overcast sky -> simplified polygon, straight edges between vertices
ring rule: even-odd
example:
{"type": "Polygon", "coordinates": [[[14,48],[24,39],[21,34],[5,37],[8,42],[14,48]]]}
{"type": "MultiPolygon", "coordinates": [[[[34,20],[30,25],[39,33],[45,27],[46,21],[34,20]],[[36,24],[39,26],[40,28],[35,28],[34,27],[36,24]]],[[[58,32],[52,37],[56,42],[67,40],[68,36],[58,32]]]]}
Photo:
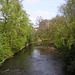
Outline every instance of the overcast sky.
{"type": "Polygon", "coordinates": [[[64,2],[64,0],[23,0],[22,5],[23,3],[23,6],[26,11],[30,16],[29,18],[31,19],[34,24],[35,24],[36,18],[38,16],[42,16],[42,18],[46,19],[50,19],[56,16],[57,15],[59,6],[63,4],[64,2]]]}

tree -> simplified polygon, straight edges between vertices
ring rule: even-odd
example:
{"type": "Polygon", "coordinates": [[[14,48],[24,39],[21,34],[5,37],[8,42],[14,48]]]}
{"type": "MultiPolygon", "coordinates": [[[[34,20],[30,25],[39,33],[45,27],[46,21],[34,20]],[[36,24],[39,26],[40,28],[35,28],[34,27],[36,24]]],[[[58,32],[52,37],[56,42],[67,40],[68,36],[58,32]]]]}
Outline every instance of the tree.
{"type": "Polygon", "coordinates": [[[75,19],[74,15],[75,17],[75,0],[66,0],[66,4],[62,5],[60,8],[60,12],[62,12],[66,18],[67,18],[69,22],[73,22],[75,19]]]}
{"type": "Polygon", "coordinates": [[[0,61],[1,60],[10,56],[15,52],[24,46],[26,42],[29,43],[32,38],[30,37],[31,35],[32,27],[28,17],[28,14],[22,9],[21,0],[1,0],[0,3],[0,8],[1,6],[0,11],[1,15],[0,19],[2,20],[0,24],[0,33],[2,42],[1,40],[0,45],[1,47],[2,45],[2,47],[1,51],[5,53],[3,53],[4,57],[4,58],[1,59],[0,57],[0,61]],[[5,51],[2,51],[3,50],[5,51]]]}
{"type": "Polygon", "coordinates": [[[39,17],[36,17],[36,24],[38,27],[41,21],[42,21],[42,17],[41,16],[37,16],[39,17]]]}

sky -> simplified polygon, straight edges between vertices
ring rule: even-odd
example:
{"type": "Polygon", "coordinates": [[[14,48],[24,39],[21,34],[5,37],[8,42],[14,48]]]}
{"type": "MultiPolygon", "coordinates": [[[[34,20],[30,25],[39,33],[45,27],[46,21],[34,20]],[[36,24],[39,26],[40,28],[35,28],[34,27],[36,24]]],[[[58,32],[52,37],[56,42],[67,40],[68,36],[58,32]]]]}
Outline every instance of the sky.
{"type": "Polygon", "coordinates": [[[23,8],[30,16],[29,17],[32,23],[36,24],[36,19],[39,15],[40,16],[44,19],[51,19],[56,16],[59,12],[58,11],[59,7],[66,1],[63,0],[23,0],[22,5],[23,3],[23,8]]]}

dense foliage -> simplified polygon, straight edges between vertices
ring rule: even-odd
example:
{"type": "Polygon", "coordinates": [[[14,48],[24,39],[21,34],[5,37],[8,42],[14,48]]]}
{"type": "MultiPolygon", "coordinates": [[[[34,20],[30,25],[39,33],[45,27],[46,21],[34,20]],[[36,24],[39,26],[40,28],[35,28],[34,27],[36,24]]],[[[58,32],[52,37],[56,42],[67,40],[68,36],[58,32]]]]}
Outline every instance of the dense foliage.
{"type": "Polygon", "coordinates": [[[22,9],[21,0],[0,0],[0,15],[1,13],[0,18],[0,62],[4,59],[9,57],[10,56],[15,52],[19,50],[21,49],[19,48],[21,48],[26,44],[31,42],[32,40],[32,36],[31,32],[33,28],[31,22],[30,24],[30,20],[28,18],[28,14],[22,9]]]}
{"type": "Polygon", "coordinates": [[[42,34],[38,37],[43,38],[48,38],[54,43],[57,48],[59,48],[60,52],[60,54],[61,54],[63,59],[66,61],[67,65],[67,70],[72,73],[74,73],[75,71],[75,0],[66,0],[66,3],[64,4],[60,7],[60,11],[62,14],[62,16],[57,15],[56,17],[51,20],[50,21],[50,27],[47,29],[45,26],[43,29],[39,29],[37,33],[40,33],[37,35],[42,34]],[[40,31],[41,30],[43,31],[40,31]]]}
{"type": "Polygon", "coordinates": [[[60,54],[61,54],[63,59],[66,61],[67,65],[67,71],[72,72],[70,73],[74,73],[75,71],[75,0],[64,0],[67,2],[60,7],[60,11],[62,14],[62,16],[57,15],[56,17],[50,20],[50,26],[48,27],[43,27],[38,29],[37,31],[37,33],[34,29],[32,33],[32,29],[33,29],[31,22],[30,24],[30,20],[28,18],[28,14],[22,9],[21,0],[0,0],[0,15],[1,13],[0,18],[0,62],[4,60],[3,59],[7,58],[12,55],[13,55],[13,53],[17,51],[21,48],[28,43],[32,42],[33,41],[32,38],[36,41],[39,38],[43,40],[44,39],[50,39],[51,42],[55,44],[55,45],[59,50],[60,54]]]}

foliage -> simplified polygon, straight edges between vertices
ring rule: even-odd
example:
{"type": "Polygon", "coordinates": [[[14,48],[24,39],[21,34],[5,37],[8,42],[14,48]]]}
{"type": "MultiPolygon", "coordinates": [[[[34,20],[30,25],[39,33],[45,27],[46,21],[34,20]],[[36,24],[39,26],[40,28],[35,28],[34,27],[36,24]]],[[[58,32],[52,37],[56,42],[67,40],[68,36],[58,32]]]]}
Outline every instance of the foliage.
{"type": "Polygon", "coordinates": [[[15,52],[21,48],[27,43],[33,42],[31,41],[32,39],[32,34],[31,33],[33,28],[31,23],[30,22],[29,17],[28,19],[28,14],[22,9],[21,0],[0,0],[0,11],[1,15],[0,20],[1,18],[0,25],[0,61],[1,61],[6,58],[7,58],[13,54],[13,52],[15,52]]]}
{"type": "Polygon", "coordinates": [[[38,36],[40,33],[40,36],[38,37],[43,38],[48,38],[54,43],[56,47],[60,49],[59,53],[60,51],[60,54],[64,55],[61,57],[66,61],[67,65],[67,69],[68,71],[73,73],[74,71],[75,73],[75,16],[74,18],[75,14],[75,0],[66,0],[66,3],[64,4],[60,7],[60,11],[62,14],[62,16],[57,15],[56,17],[50,20],[50,26],[48,30],[46,27],[42,27],[44,28],[42,29],[39,28],[38,32],[38,36]],[[46,33],[46,37],[45,35],[46,33]]]}
{"type": "Polygon", "coordinates": [[[0,63],[2,61],[4,57],[4,53],[2,45],[0,43],[0,63]]]}
{"type": "Polygon", "coordinates": [[[60,12],[62,12],[69,22],[73,22],[75,19],[74,15],[75,17],[75,0],[66,0],[66,3],[61,6],[60,8],[60,12]]]}

